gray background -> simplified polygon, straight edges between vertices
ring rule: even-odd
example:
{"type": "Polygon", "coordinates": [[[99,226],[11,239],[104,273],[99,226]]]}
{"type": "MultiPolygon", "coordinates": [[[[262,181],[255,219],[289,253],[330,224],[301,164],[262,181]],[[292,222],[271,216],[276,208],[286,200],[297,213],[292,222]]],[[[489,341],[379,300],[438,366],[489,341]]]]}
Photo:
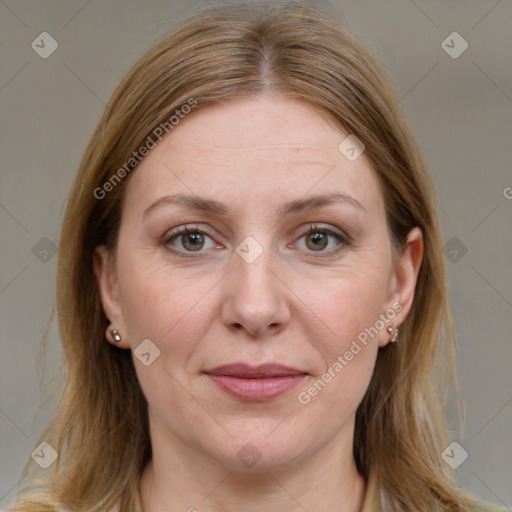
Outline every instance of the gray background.
{"type": "MultiPolygon", "coordinates": [[[[347,26],[374,51],[388,73],[430,165],[436,183],[444,240],[459,341],[460,381],[467,409],[466,438],[453,436],[470,455],[456,472],[461,485],[486,499],[512,507],[512,346],[511,342],[512,321],[512,229],[512,172],[512,75],[510,65],[512,61],[512,4],[509,0],[435,1],[419,0],[373,1],[336,2],[325,7],[338,17],[341,10],[347,26]],[[455,30],[470,44],[467,50],[455,60],[440,45],[455,30]]],[[[17,489],[21,466],[35,447],[36,438],[53,412],[54,398],[44,402],[61,356],[55,319],[50,323],[48,355],[43,373],[36,364],[44,328],[55,303],[56,257],[52,255],[50,241],[56,244],[66,196],[85,146],[112,90],[138,56],[167,32],[173,22],[205,6],[205,2],[112,0],[48,1],[0,0],[1,74],[0,78],[1,150],[0,224],[1,228],[0,306],[1,344],[0,371],[0,507],[5,507],[17,489]],[[31,42],[45,30],[60,44],[50,58],[42,59],[31,47],[31,42]]]]}

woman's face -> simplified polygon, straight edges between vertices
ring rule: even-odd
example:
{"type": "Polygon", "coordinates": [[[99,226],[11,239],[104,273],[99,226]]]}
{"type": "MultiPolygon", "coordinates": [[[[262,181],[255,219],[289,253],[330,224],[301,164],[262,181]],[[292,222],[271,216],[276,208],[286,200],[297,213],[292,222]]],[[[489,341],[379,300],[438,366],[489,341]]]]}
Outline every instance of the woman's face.
{"type": "Polygon", "coordinates": [[[230,468],[266,470],[289,467],[324,449],[351,451],[355,412],[369,384],[379,346],[389,343],[388,325],[399,326],[409,310],[422,251],[420,231],[412,230],[407,247],[393,265],[382,191],[364,153],[354,160],[344,133],[310,106],[298,100],[264,97],[226,101],[194,112],[180,122],[139,164],[127,187],[115,261],[108,267],[108,253],[104,247],[97,248],[95,263],[105,311],[123,338],[118,346],[132,349],[137,375],[149,405],[152,442],[195,456],[201,456],[230,468]]]}

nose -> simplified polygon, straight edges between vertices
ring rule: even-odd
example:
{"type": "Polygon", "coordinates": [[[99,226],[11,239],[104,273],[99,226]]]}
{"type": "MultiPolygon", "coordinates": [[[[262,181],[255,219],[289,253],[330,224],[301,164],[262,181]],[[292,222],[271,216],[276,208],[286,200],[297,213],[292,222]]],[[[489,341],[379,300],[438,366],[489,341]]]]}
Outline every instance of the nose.
{"type": "Polygon", "coordinates": [[[227,328],[234,331],[245,331],[253,337],[258,336],[274,335],[282,331],[288,325],[290,318],[289,290],[277,276],[278,272],[271,267],[277,267],[271,253],[271,249],[267,248],[255,261],[249,263],[237,254],[234,255],[233,267],[224,280],[224,293],[222,311],[222,321],[227,328]]]}

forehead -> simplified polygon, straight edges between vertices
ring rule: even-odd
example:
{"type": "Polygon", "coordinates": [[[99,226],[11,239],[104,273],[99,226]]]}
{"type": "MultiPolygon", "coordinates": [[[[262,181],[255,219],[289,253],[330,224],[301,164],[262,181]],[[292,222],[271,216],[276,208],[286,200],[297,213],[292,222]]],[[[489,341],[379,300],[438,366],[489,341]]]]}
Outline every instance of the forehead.
{"type": "Polygon", "coordinates": [[[382,206],[383,200],[377,176],[363,154],[351,162],[339,151],[339,146],[347,136],[329,117],[301,100],[278,97],[259,97],[230,100],[217,103],[191,113],[177,124],[169,134],[151,150],[134,172],[127,194],[127,204],[136,200],[140,207],[161,195],[177,191],[209,196],[215,194],[216,198],[235,205],[236,201],[243,200],[240,204],[274,202],[279,199],[290,201],[306,195],[337,191],[353,195],[364,204],[382,206]]]}

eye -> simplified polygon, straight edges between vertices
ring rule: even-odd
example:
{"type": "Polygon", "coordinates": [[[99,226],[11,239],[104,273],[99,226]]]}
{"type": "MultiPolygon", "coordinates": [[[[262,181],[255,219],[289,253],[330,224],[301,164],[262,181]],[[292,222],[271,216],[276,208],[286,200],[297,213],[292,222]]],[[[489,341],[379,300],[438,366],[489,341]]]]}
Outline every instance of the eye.
{"type": "Polygon", "coordinates": [[[217,247],[217,244],[204,232],[192,226],[183,226],[176,229],[166,235],[164,242],[165,245],[170,245],[175,249],[181,252],[201,252],[202,249],[208,249],[217,247]]]}
{"type": "Polygon", "coordinates": [[[321,228],[313,225],[309,227],[307,231],[303,233],[297,243],[298,247],[307,251],[336,253],[349,243],[347,237],[328,228],[321,228]]]}
{"type": "MultiPolygon", "coordinates": [[[[172,251],[181,255],[185,255],[185,253],[197,253],[204,252],[203,249],[213,249],[222,247],[217,243],[204,231],[197,228],[197,226],[182,226],[173,230],[165,235],[162,244],[172,251]]],[[[331,229],[312,225],[303,233],[296,243],[299,248],[307,252],[326,253],[330,255],[336,254],[346,246],[350,245],[350,241],[349,237],[331,229]]]]}

